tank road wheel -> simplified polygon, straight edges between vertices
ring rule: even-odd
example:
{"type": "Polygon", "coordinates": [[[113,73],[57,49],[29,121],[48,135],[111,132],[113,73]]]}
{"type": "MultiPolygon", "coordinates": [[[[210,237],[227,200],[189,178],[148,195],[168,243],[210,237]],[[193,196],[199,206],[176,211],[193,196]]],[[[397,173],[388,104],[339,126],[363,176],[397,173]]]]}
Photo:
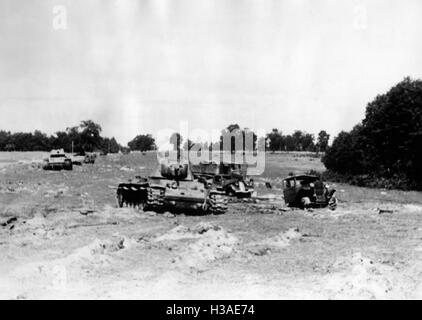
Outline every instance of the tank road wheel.
{"type": "Polygon", "coordinates": [[[212,193],[211,193],[209,197],[209,209],[212,215],[213,214],[217,215],[224,214],[227,210],[227,206],[228,200],[226,196],[220,194],[212,193]]]}
{"type": "Polygon", "coordinates": [[[118,188],[116,196],[116,203],[118,208],[121,208],[125,206],[134,208],[137,207],[141,210],[143,209],[145,204],[146,198],[146,191],[145,187],[141,186],[126,184],[120,184],[118,188]]]}
{"type": "Polygon", "coordinates": [[[66,160],[63,165],[63,169],[69,171],[71,171],[73,169],[73,165],[71,161],[70,160],[68,161],[66,160]]]}
{"type": "Polygon", "coordinates": [[[164,205],[164,192],[166,192],[162,189],[156,188],[148,188],[147,195],[146,207],[147,209],[156,210],[156,211],[162,209],[164,205]]]}

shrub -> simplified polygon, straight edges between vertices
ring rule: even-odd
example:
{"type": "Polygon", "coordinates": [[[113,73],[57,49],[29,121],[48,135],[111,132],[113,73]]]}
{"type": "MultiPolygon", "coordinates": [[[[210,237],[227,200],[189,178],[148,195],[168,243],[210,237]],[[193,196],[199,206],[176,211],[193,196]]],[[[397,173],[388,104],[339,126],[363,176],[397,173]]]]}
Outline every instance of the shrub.
{"type": "Polygon", "coordinates": [[[356,178],[355,184],[373,184],[373,181],[378,180],[377,185],[382,184],[388,187],[395,186],[401,188],[405,185],[410,188],[422,189],[422,81],[406,78],[385,94],[377,96],[367,107],[365,119],[350,132],[341,132],[336,138],[324,157],[323,162],[328,169],[334,172],[346,175],[358,175],[365,174],[371,178],[356,178]]]}

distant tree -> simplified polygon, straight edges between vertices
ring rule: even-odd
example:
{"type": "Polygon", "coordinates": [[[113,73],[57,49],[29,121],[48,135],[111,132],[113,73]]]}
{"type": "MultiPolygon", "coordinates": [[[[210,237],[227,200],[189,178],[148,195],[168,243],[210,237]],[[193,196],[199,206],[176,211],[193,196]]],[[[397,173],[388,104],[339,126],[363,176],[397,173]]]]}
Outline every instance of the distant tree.
{"type": "Polygon", "coordinates": [[[135,151],[135,150],[140,151],[147,151],[154,150],[156,149],[155,140],[150,134],[145,134],[147,135],[139,135],[137,136],[132,140],[128,143],[130,150],[135,151]]]}
{"type": "Polygon", "coordinates": [[[84,143],[83,138],[79,131],[80,127],[76,126],[73,127],[70,127],[66,128],[66,133],[67,137],[60,142],[65,143],[65,144],[60,145],[59,148],[64,148],[66,152],[67,150],[71,152],[72,142],[73,144],[73,150],[74,152],[84,154],[86,150],[87,152],[93,151],[93,147],[91,151],[90,149],[92,148],[85,149],[85,144],[87,143],[84,143]]]}
{"type": "Polygon", "coordinates": [[[173,151],[175,151],[180,150],[182,145],[183,139],[184,138],[180,135],[181,134],[176,132],[171,135],[169,143],[173,145],[173,151]]]}
{"type": "Polygon", "coordinates": [[[5,146],[9,144],[11,136],[11,134],[12,133],[1,130],[3,131],[0,131],[0,151],[5,151],[5,146]]]}
{"type": "Polygon", "coordinates": [[[44,133],[38,130],[36,130],[32,136],[32,139],[31,144],[29,148],[33,151],[46,151],[51,149],[51,139],[44,133]]]}
{"type": "Polygon", "coordinates": [[[101,141],[101,151],[105,153],[118,153],[121,148],[121,147],[117,142],[114,137],[110,139],[108,138],[102,138],[101,141]]]}
{"type": "Polygon", "coordinates": [[[336,172],[344,174],[356,174],[363,173],[365,169],[364,151],[362,149],[362,142],[360,134],[361,134],[362,127],[358,125],[350,132],[346,132],[342,131],[333,142],[332,146],[328,149],[322,160],[326,167],[336,172]]]}
{"type": "Polygon", "coordinates": [[[90,136],[91,137],[99,137],[102,130],[101,126],[91,120],[85,120],[80,122],[80,128],[82,129],[82,133],[90,136]]]}
{"type": "Polygon", "coordinates": [[[96,149],[100,148],[101,144],[101,133],[102,129],[100,125],[95,123],[91,120],[86,120],[81,122],[80,127],[81,131],[80,134],[81,142],[81,146],[84,151],[92,152],[96,149]]]}
{"type": "Polygon", "coordinates": [[[313,134],[311,134],[304,132],[300,130],[297,130],[293,133],[292,138],[292,142],[294,146],[293,150],[291,151],[315,151],[315,146],[314,141],[315,139],[313,134]]]}
{"type": "Polygon", "coordinates": [[[302,141],[303,139],[303,132],[299,130],[297,130],[293,133],[292,137],[294,142],[294,150],[297,151],[302,151],[303,149],[302,141]]]}
{"type": "Polygon", "coordinates": [[[197,143],[194,143],[189,139],[184,143],[183,148],[186,151],[192,150],[190,149],[197,143]]]}
{"type": "Polygon", "coordinates": [[[303,150],[306,151],[312,152],[316,151],[315,142],[314,144],[315,138],[313,134],[305,133],[304,134],[301,142],[303,150]]]}
{"type": "Polygon", "coordinates": [[[90,120],[86,120],[81,122],[80,126],[69,127],[64,131],[57,131],[55,135],[49,136],[38,130],[33,133],[18,132],[13,134],[5,131],[0,131],[0,150],[17,151],[48,151],[52,149],[59,149],[63,148],[66,152],[71,152],[73,142],[74,152],[81,153],[87,151],[91,152],[97,149],[104,149],[105,151],[118,152],[120,146],[114,138],[109,139],[101,137],[101,126],[90,120]]]}
{"type": "Polygon", "coordinates": [[[120,149],[121,151],[121,146],[113,136],[110,140],[110,147],[109,152],[112,153],[118,153],[120,149]]]}
{"type": "Polygon", "coordinates": [[[266,138],[261,136],[261,137],[258,138],[256,142],[256,150],[263,151],[267,150],[266,149],[266,138]]]}
{"type": "Polygon", "coordinates": [[[285,151],[298,151],[297,146],[297,144],[295,139],[292,135],[288,135],[284,137],[285,145],[285,151]]]}
{"type": "Polygon", "coordinates": [[[242,131],[242,134],[244,138],[244,143],[243,150],[248,151],[253,151],[257,149],[257,140],[258,138],[255,132],[248,128],[244,128],[242,131]]]}
{"type": "Polygon", "coordinates": [[[240,130],[240,126],[237,124],[231,124],[225,129],[228,130],[230,132],[234,131],[235,130],[240,130]]]}
{"type": "Polygon", "coordinates": [[[422,189],[422,80],[414,80],[406,78],[393,87],[386,93],[378,96],[367,105],[365,119],[349,133],[342,133],[334,139],[332,146],[328,149],[323,161],[328,169],[339,172],[356,172],[369,174],[384,178],[407,179],[409,186],[422,189]],[[342,156],[342,165],[336,157],[342,156]]]}
{"type": "Polygon", "coordinates": [[[131,153],[130,152],[130,148],[128,147],[121,146],[121,152],[125,154],[131,153]]]}
{"type": "Polygon", "coordinates": [[[211,144],[207,142],[205,142],[201,144],[201,149],[204,150],[209,150],[211,144]]]}
{"type": "Polygon", "coordinates": [[[408,77],[392,88],[385,94],[377,96],[372,102],[368,104],[365,118],[362,123],[362,134],[365,138],[367,143],[366,154],[370,157],[371,161],[369,170],[377,170],[384,176],[389,176],[395,173],[404,173],[410,180],[417,181],[422,185],[422,80],[412,80],[408,77]]]}
{"type": "Polygon", "coordinates": [[[248,128],[240,129],[240,126],[237,124],[231,124],[226,128],[221,131],[220,142],[220,146],[221,150],[234,152],[237,151],[252,151],[256,149],[257,141],[257,135],[253,131],[248,128]]]}
{"type": "Polygon", "coordinates": [[[327,150],[330,136],[325,130],[321,130],[318,135],[318,139],[316,147],[319,152],[324,152],[327,150]]]}
{"type": "Polygon", "coordinates": [[[235,152],[236,148],[236,141],[238,144],[240,140],[241,142],[241,134],[240,126],[237,124],[231,124],[226,128],[221,131],[220,142],[220,146],[222,150],[227,151],[235,152]]]}
{"type": "Polygon", "coordinates": [[[63,131],[59,131],[55,133],[55,137],[53,136],[51,144],[51,148],[54,149],[58,149],[62,148],[66,151],[64,152],[70,152],[71,150],[72,139],[71,138],[68,133],[68,132],[63,131]]]}
{"type": "Polygon", "coordinates": [[[212,152],[220,152],[218,151],[222,150],[222,146],[220,141],[214,141],[216,142],[211,142],[209,146],[209,151],[212,152]]]}
{"type": "Polygon", "coordinates": [[[15,148],[15,151],[32,151],[34,147],[33,141],[33,137],[32,133],[17,132],[17,133],[12,134],[11,139],[11,144],[13,144],[15,148]]]}
{"type": "Polygon", "coordinates": [[[281,131],[277,131],[279,130],[275,128],[268,134],[267,133],[267,138],[269,146],[269,150],[274,151],[283,151],[285,148],[285,143],[284,138],[281,131]]]}
{"type": "Polygon", "coordinates": [[[10,143],[6,145],[4,149],[4,151],[16,151],[15,145],[12,143],[10,143]]]}

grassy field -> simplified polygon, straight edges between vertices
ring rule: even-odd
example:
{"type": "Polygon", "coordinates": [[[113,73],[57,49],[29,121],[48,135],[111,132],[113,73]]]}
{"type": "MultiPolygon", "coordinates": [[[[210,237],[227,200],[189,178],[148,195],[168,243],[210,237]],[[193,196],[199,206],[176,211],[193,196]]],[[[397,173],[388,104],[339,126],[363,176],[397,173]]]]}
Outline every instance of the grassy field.
{"type": "Polygon", "coordinates": [[[288,210],[283,203],[281,184],[282,178],[291,173],[303,173],[311,169],[321,171],[324,167],[316,156],[297,153],[267,154],[265,172],[255,179],[259,196],[265,195],[272,200],[230,203],[227,214],[219,216],[200,216],[159,214],[127,208],[115,209],[115,192],[118,184],[138,175],[149,175],[156,163],[155,153],[100,156],[96,164],[80,166],[69,172],[47,172],[40,169],[38,162],[44,155],[31,153],[17,154],[0,154],[0,159],[9,165],[0,167],[0,298],[24,299],[29,298],[229,298],[329,298],[422,298],[421,260],[422,256],[422,193],[362,188],[340,184],[330,184],[338,191],[339,207],[335,212],[325,209],[310,211],[288,210]],[[273,188],[265,189],[264,182],[270,182],[273,188]]]}
{"type": "Polygon", "coordinates": [[[0,152],[0,168],[4,167],[3,166],[15,163],[22,162],[22,163],[42,160],[44,158],[48,157],[48,153],[44,152],[0,152]]]}

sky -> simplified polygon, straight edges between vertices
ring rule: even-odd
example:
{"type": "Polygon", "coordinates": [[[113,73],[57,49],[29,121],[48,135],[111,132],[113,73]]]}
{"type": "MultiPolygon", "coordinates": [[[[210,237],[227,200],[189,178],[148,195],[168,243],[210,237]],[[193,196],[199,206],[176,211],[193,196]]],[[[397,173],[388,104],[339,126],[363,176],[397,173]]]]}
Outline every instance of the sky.
{"type": "Polygon", "coordinates": [[[76,125],[82,120],[91,119],[101,124],[104,136],[114,136],[123,145],[138,134],[153,133],[168,128],[178,131],[181,120],[187,122],[190,129],[219,130],[233,123],[256,130],[278,128],[287,134],[299,129],[316,134],[323,128],[333,136],[344,130],[349,130],[364,117],[366,104],[406,77],[422,78],[422,2],[417,0],[140,0],[0,0],[0,130],[27,131],[41,130],[49,134],[76,125]]]}

